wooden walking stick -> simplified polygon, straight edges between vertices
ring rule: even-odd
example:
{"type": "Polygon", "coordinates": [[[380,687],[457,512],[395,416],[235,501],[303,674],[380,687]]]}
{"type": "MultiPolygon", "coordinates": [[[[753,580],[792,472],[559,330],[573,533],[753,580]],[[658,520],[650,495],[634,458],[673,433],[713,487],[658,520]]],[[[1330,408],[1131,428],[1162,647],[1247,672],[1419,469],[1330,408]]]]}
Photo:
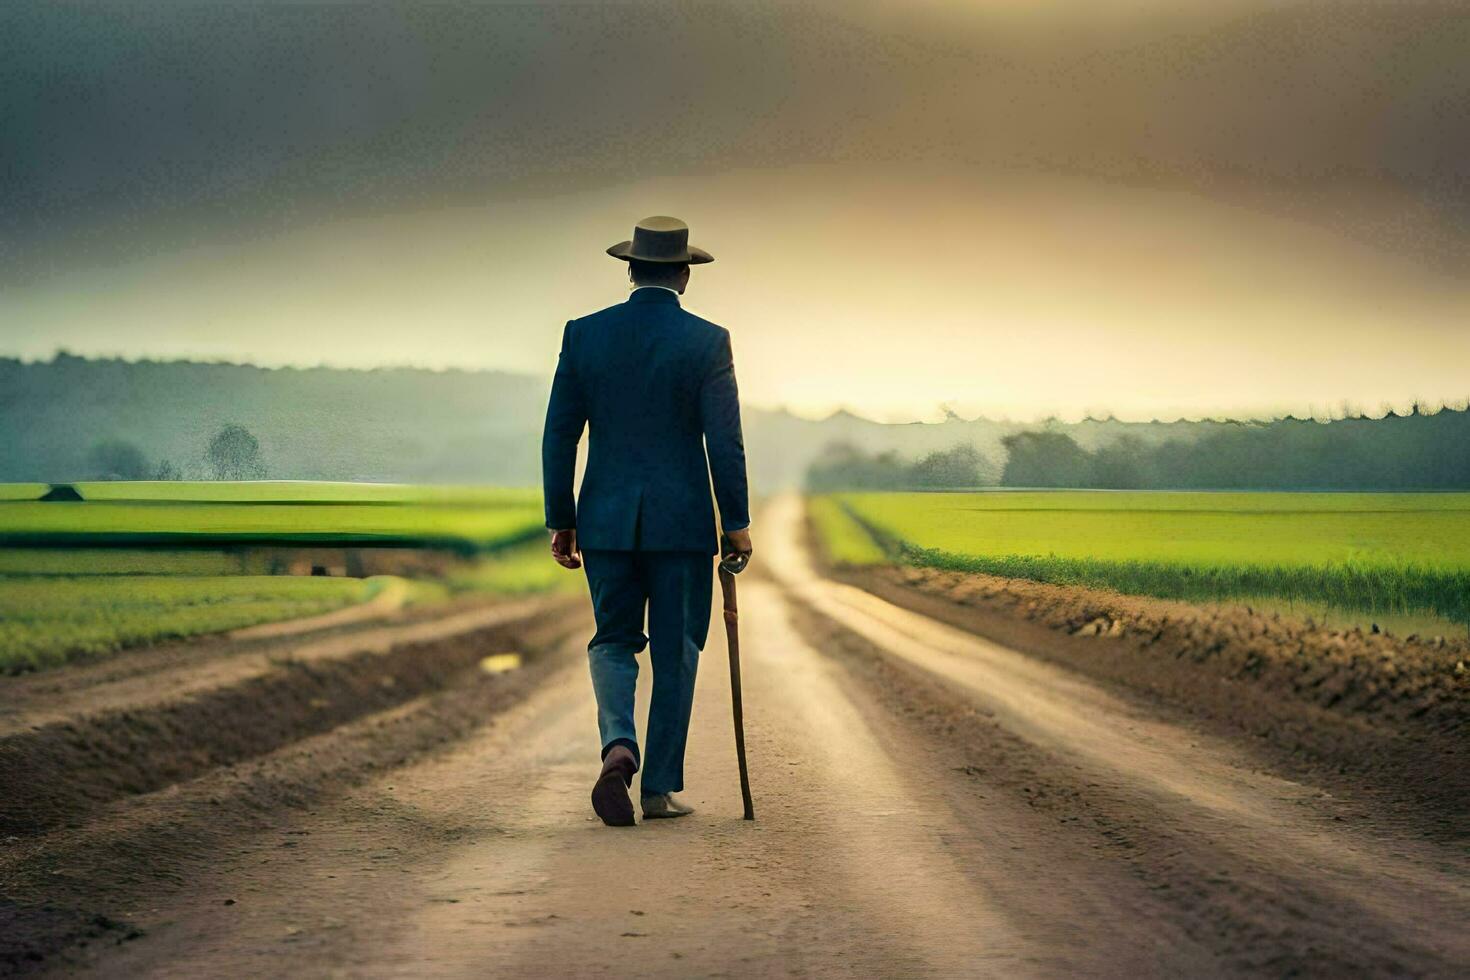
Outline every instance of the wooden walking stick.
{"type": "Polygon", "coordinates": [[[753,806],[749,783],[744,734],[741,678],[739,657],[738,608],[735,576],[745,569],[749,556],[741,554],[724,559],[719,564],[719,575],[723,596],[723,611],[729,655],[735,737],[745,821],[754,819],[753,806]]]}

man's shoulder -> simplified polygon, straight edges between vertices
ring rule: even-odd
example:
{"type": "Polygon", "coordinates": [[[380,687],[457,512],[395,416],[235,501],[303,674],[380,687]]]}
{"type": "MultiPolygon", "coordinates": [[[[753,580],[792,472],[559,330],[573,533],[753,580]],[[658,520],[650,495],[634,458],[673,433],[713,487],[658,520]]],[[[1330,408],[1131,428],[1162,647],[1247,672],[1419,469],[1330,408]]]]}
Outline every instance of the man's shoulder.
{"type": "Polygon", "coordinates": [[[623,315],[622,311],[626,304],[618,303],[579,317],[575,317],[569,321],[569,326],[576,327],[623,315]]]}
{"type": "Polygon", "coordinates": [[[711,337],[715,337],[729,333],[725,328],[713,322],[681,308],[681,312],[693,328],[711,337]]]}

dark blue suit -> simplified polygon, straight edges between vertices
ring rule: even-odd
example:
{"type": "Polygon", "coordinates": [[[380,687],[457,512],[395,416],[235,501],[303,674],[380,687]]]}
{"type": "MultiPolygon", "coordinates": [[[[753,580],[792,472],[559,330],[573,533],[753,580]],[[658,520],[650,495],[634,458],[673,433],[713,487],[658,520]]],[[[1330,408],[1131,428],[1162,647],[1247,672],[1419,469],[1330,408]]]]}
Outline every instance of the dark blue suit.
{"type": "Polygon", "coordinates": [[[715,520],[709,489],[712,480],[725,530],[740,530],[749,525],[747,488],[737,389],[728,330],[683,311],[674,292],[656,288],[635,289],[628,301],[567,323],[547,414],[542,447],[546,523],[552,529],[576,528],[582,549],[717,551],[715,520]],[[586,425],[590,425],[588,459],[579,501],[572,497],[577,444],[586,425]]]}
{"type": "Polygon", "coordinates": [[[683,754],[698,658],[708,631],[713,555],[718,548],[711,482],[724,530],[739,530],[749,526],[748,495],[737,389],[728,330],[684,311],[673,291],[647,287],[634,290],[628,301],[567,323],[548,408],[542,446],[546,525],[552,529],[577,529],[598,626],[589,650],[604,753],[619,742],[639,752],[632,716],[638,652],[650,646],[655,677],[643,774],[644,795],[681,790],[683,754]],[[584,427],[588,432],[588,459],[579,497],[572,496],[576,453],[584,427]]]}

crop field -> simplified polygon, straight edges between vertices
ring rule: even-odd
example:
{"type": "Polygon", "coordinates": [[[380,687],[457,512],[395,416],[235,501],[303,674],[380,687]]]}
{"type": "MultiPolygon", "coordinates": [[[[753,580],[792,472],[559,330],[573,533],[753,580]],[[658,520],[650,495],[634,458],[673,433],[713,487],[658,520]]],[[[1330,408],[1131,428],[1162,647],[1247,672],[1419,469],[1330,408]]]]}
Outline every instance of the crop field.
{"type": "Polygon", "coordinates": [[[47,485],[30,483],[0,483],[0,501],[21,500],[34,500],[47,491],[47,485]]]}
{"type": "Polygon", "coordinates": [[[407,583],[409,602],[430,603],[467,593],[521,594],[579,587],[582,579],[562,572],[545,554],[539,493],[520,489],[305,483],[118,483],[75,484],[83,501],[40,502],[45,484],[0,484],[0,673],[33,670],[140,644],[228,630],[270,621],[310,616],[372,599],[391,579],[276,574],[262,544],[279,549],[391,545],[439,552],[441,571],[407,583]]]}
{"type": "Polygon", "coordinates": [[[445,576],[444,585],[451,593],[482,592],[500,595],[520,595],[549,592],[586,591],[585,577],[562,568],[550,559],[548,544],[539,536],[519,545],[479,557],[445,576]]]}
{"type": "Polygon", "coordinates": [[[1426,613],[1470,624],[1470,494],[1057,492],[833,494],[813,501],[813,522],[835,560],[858,564],[890,559],[934,567],[1199,601],[1272,597],[1365,612],[1426,613]]]}
{"type": "Polygon", "coordinates": [[[69,547],[61,548],[0,548],[0,578],[9,576],[188,575],[198,576],[271,574],[269,564],[263,553],[198,549],[69,547]]]}
{"type": "MultiPolygon", "coordinates": [[[[239,482],[217,481],[98,481],[72,484],[87,501],[132,500],[253,503],[402,504],[429,506],[519,506],[540,504],[540,493],[533,489],[472,486],[437,486],[314,481],[259,481],[239,482]]],[[[34,488],[28,499],[34,499],[47,489],[39,484],[0,485],[0,499],[15,499],[3,487],[34,488]]]]}
{"type": "Polygon", "coordinates": [[[75,485],[85,499],[79,502],[42,502],[35,498],[46,489],[37,485],[0,486],[0,545],[175,544],[208,543],[388,544],[451,547],[464,552],[494,550],[541,532],[541,500],[535,491],[492,488],[446,488],[334,483],[162,483],[87,483],[75,485]],[[23,488],[29,499],[16,499],[23,488]]]}
{"type": "Polygon", "coordinates": [[[136,644],[229,630],[262,622],[314,615],[370,599],[382,585],[381,580],[278,576],[164,576],[132,575],[65,578],[0,576],[0,673],[51,667],[81,656],[94,656],[136,644]]]}

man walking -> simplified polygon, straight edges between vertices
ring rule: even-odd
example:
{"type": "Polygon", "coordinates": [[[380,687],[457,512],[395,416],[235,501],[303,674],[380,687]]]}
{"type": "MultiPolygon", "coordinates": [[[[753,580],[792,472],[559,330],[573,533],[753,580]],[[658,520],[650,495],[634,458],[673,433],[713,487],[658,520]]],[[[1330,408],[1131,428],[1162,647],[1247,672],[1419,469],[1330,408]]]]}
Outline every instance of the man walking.
{"type": "Polygon", "coordinates": [[[699,656],[709,628],[713,555],[719,550],[710,487],[718,504],[727,555],[751,554],[744,448],[729,331],[682,310],[679,299],[688,285],[691,265],[714,261],[710,254],[688,244],[688,227],[677,219],[657,215],[636,224],[632,239],[607,248],[608,254],[626,262],[633,290],[627,301],[566,324],[541,443],[544,493],[553,557],[566,568],[585,567],[597,624],[588,651],[604,762],[592,792],[593,809],[608,826],[629,826],[636,822],[628,790],[634,773],[643,768],[641,807],[645,819],[684,816],[694,811],[672,795],[683,790],[683,762],[699,656]],[[644,748],[641,754],[633,718],[638,652],[649,647],[654,685],[644,748]],[[579,497],[573,495],[576,452],[585,426],[590,448],[579,497]]]}

